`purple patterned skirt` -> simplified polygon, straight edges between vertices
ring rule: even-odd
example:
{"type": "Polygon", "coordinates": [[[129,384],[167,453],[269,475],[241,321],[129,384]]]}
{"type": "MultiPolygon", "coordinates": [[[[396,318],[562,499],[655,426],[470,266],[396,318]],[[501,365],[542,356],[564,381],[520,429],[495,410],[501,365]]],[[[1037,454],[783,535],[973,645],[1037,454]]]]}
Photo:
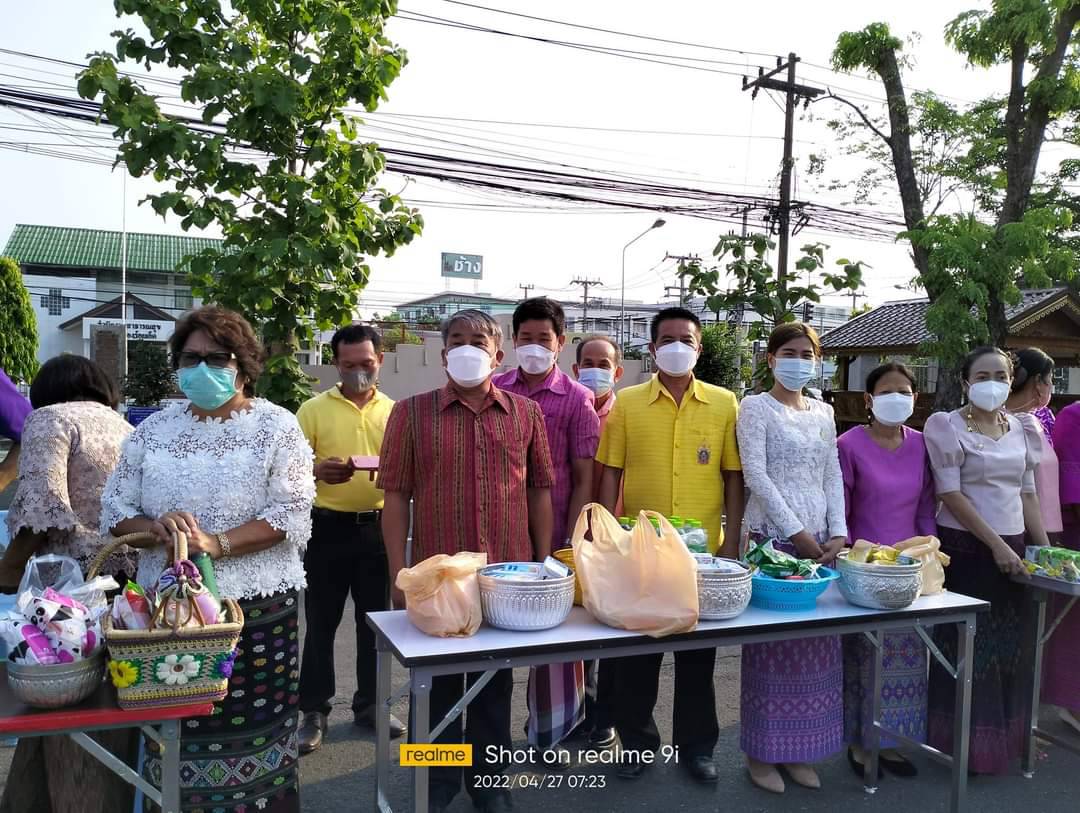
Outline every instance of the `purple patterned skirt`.
{"type": "MultiPolygon", "coordinates": [[[[842,750],[844,730],[842,649],[839,635],[743,645],[741,667],[741,724],[740,747],[750,757],[765,763],[818,762],[842,750]]],[[[782,544],[776,546],[794,554],[793,546],[782,544]]]]}

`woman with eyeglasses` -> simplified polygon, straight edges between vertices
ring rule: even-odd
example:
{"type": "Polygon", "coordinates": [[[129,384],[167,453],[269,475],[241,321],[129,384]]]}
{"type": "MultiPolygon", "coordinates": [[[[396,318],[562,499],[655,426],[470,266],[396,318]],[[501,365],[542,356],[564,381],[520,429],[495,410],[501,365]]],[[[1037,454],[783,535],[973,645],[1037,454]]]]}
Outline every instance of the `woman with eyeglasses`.
{"type": "MultiPolygon", "coordinates": [[[[923,431],[941,505],[937,522],[942,551],[952,558],[945,575],[948,590],[991,602],[990,612],[980,615],[975,635],[969,754],[970,772],[977,774],[1004,774],[1021,751],[1029,672],[1022,641],[1028,603],[1023,585],[1012,580],[1027,575],[1023,563],[1026,532],[1033,544],[1048,544],[1035,484],[1035,471],[1044,443],[1042,426],[1029,414],[1013,415],[1004,409],[1015,377],[1014,359],[998,347],[975,348],[962,363],[961,374],[967,403],[955,411],[931,414],[923,431]]],[[[955,691],[955,681],[935,659],[931,662],[928,698],[928,744],[946,753],[952,752],[955,691]]],[[[957,662],[957,630],[951,625],[934,627],[933,639],[951,663],[957,662]]]]}
{"type": "MultiPolygon", "coordinates": [[[[263,347],[251,327],[240,315],[215,306],[194,310],[178,322],[169,343],[180,389],[189,399],[149,416],[129,437],[102,499],[102,530],[118,535],[142,532],[153,533],[154,543],[140,550],[138,580],[144,586],[155,584],[167,561],[174,532],[189,536],[189,557],[204,551],[212,557],[221,594],[238,600],[246,618],[226,698],[215,705],[214,716],[185,721],[182,737],[182,775],[182,807],[294,813],[300,810],[295,731],[298,683],[298,595],[305,582],[302,554],[310,535],[310,512],[314,494],[312,452],[293,414],[253,394],[262,367],[263,347]]],[[[160,776],[160,748],[148,739],[145,777],[160,776]]]]}
{"type": "MultiPolygon", "coordinates": [[[[923,435],[905,425],[913,413],[917,395],[914,376],[904,364],[889,362],[874,369],[867,377],[864,396],[870,424],[850,429],[837,440],[844,481],[846,513],[850,537],[890,546],[915,536],[936,535],[934,486],[923,435]]],[[[884,634],[881,706],[885,727],[918,742],[925,742],[927,707],[927,654],[925,645],[913,629],[890,631],[884,634]]],[[[844,716],[849,764],[861,779],[868,751],[873,741],[873,647],[862,634],[844,636],[844,716]]],[[[916,767],[901,755],[894,738],[881,734],[879,776],[883,769],[899,777],[915,777],[916,767]]]]}

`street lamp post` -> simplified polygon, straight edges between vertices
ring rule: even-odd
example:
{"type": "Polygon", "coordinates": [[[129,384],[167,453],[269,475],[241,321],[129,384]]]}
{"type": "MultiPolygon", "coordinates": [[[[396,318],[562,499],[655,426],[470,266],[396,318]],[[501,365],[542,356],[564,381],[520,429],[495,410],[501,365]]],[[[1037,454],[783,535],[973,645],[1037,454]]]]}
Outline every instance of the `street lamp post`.
{"type": "Polygon", "coordinates": [[[629,247],[643,237],[653,230],[663,227],[667,221],[661,218],[657,218],[651,226],[626,244],[623,248],[622,253],[621,288],[619,334],[619,345],[625,349],[627,341],[626,331],[625,293],[626,289],[626,253],[629,247]]]}

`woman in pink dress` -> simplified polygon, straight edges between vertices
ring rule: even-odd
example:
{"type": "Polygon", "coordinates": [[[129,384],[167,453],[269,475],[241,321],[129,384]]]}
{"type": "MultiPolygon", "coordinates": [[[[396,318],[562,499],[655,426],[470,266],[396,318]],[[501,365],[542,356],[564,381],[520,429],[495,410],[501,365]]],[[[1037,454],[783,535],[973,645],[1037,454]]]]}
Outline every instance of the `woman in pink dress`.
{"type": "MultiPolygon", "coordinates": [[[[905,365],[893,362],[876,367],[866,379],[865,397],[871,424],[852,428],[838,439],[839,458],[844,481],[847,522],[850,539],[892,545],[916,536],[936,535],[934,483],[922,434],[904,425],[913,412],[916,395],[914,377],[905,365]]],[[[886,727],[919,742],[925,741],[927,713],[927,654],[925,645],[913,629],[888,632],[883,639],[882,713],[886,727]]],[[[871,741],[873,648],[863,635],[849,635],[844,637],[844,719],[849,762],[860,778],[871,741]]],[[[916,768],[895,750],[896,740],[881,736],[881,767],[898,776],[916,776],[916,768]]]]}
{"type": "MultiPolygon", "coordinates": [[[[1080,606],[1074,606],[1047,643],[1042,700],[1058,706],[1061,719],[1080,733],[1080,648],[1076,645],[1080,637],[1080,606]]],[[[1060,545],[1080,551],[1080,401],[1061,409],[1053,428],[1053,441],[1059,464],[1059,482],[1063,527],[1060,545]]]]}

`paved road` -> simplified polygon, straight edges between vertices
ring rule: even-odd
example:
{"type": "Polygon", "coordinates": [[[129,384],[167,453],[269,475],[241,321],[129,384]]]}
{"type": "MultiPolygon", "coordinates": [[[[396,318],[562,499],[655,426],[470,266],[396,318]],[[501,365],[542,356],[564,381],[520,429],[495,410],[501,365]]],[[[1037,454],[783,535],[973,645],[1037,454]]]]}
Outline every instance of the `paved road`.
{"type": "MultiPolygon", "coordinates": [[[[792,786],[782,798],[755,789],[746,778],[738,745],[739,650],[721,649],[715,675],[721,735],[716,752],[721,781],[713,788],[694,784],[677,765],[655,766],[635,783],[618,780],[610,767],[577,765],[553,787],[534,787],[544,774],[518,773],[524,786],[515,791],[516,809],[525,813],[551,813],[555,811],[587,811],[591,813],[706,811],[809,811],[863,813],[928,813],[947,809],[949,787],[947,770],[916,756],[921,776],[913,781],[886,777],[876,795],[867,796],[841,755],[819,767],[825,789],[816,792],[792,786]]],[[[307,813],[354,811],[368,813],[373,810],[374,757],[373,734],[353,727],[349,702],[355,679],[349,674],[355,651],[351,608],[347,608],[336,646],[337,680],[340,696],[335,702],[327,741],[321,750],[301,760],[303,810],[307,813]]],[[[1080,758],[1048,745],[1039,763],[1037,779],[1027,781],[1017,772],[1005,778],[977,778],[970,784],[971,810],[981,813],[1013,813],[1020,811],[1063,813],[1077,810],[1080,796],[1080,758]]],[[[669,657],[664,663],[657,717],[662,736],[670,742],[673,667],[669,657]]],[[[396,748],[390,796],[396,810],[407,810],[411,772],[396,766],[396,748]]],[[[526,671],[515,671],[514,732],[523,732],[526,671]]],[[[6,781],[12,750],[0,749],[0,779],[6,781]]],[[[452,807],[453,813],[465,813],[474,809],[463,794],[452,807]]],[[[394,686],[403,685],[407,675],[395,666],[394,686]]],[[[403,703],[396,711],[404,720],[406,709],[403,703]]],[[[1063,733],[1063,727],[1055,721],[1051,728],[1063,733]]],[[[524,746],[523,735],[515,745],[524,746]]]]}

